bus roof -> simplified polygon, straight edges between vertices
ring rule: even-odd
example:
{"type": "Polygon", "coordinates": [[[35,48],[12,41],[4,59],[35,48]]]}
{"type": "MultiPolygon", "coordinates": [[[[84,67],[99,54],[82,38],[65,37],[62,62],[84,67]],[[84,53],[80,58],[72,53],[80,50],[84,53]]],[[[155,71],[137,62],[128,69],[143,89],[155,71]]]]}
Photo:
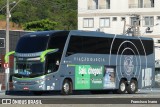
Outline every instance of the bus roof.
{"type": "Polygon", "coordinates": [[[94,31],[89,31],[75,30],[68,31],[64,30],[54,30],[50,31],[39,31],[30,33],[23,35],[26,37],[27,36],[31,36],[31,35],[35,36],[33,35],[42,36],[47,36],[45,35],[49,36],[53,36],[51,35],[58,32],[69,32],[69,35],[80,36],[85,36],[100,37],[105,37],[114,38],[116,35],[116,38],[120,38],[131,39],[135,39],[150,40],[154,40],[152,38],[139,36],[130,36],[118,34],[111,34],[102,32],[94,31]]]}
{"type": "MultiPolygon", "coordinates": [[[[38,36],[44,36],[49,35],[47,36],[52,36],[52,34],[59,32],[67,32],[64,30],[53,30],[51,31],[39,31],[28,33],[24,35],[25,37],[30,36],[34,35],[33,36],[35,35],[38,36]]],[[[68,30],[68,32],[69,32],[69,31],[68,30]]]]}
{"type": "Polygon", "coordinates": [[[112,37],[116,36],[116,38],[122,38],[131,39],[135,39],[150,40],[154,40],[152,38],[139,36],[130,36],[119,34],[111,34],[102,32],[94,31],[84,31],[78,30],[74,30],[69,33],[72,35],[82,36],[86,36],[101,37],[105,37],[114,38],[112,37]]]}

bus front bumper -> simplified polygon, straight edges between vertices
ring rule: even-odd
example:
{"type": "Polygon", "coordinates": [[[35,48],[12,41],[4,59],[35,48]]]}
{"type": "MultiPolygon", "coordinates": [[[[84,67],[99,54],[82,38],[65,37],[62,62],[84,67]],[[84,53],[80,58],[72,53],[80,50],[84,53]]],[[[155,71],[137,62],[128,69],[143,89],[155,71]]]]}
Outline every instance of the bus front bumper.
{"type": "Polygon", "coordinates": [[[41,84],[29,85],[25,85],[13,84],[13,90],[20,91],[40,91],[47,90],[45,88],[45,84],[41,84]]]}
{"type": "Polygon", "coordinates": [[[49,82],[48,83],[45,77],[41,78],[37,78],[29,80],[25,79],[14,78],[13,76],[13,90],[18,91],[45,91],[49,90],[47,91],[51,90],[55,90],[55,83],[53,80],[52,83],[48,84],[49,82]]]}

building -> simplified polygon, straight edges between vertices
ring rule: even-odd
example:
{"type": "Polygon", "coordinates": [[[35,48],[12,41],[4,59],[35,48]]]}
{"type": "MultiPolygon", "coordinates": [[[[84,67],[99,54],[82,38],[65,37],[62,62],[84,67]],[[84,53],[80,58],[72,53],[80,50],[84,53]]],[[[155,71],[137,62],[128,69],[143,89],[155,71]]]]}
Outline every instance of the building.
{"type": "Polygon", "coordinates": [[[156,58],[156,60],[160,60],[160,10],[160,0],[78,0],[78,28],[79,30],[83,30],[100,31],[108,33],[121,34],[133,35],[133,31],[135,30],[136,35],[140,36],[153,37],[155,42],[156,58]]]}
{"type": "MultiPolygon", "coordinates": [[[[79,30],[99,31],[103,32],[115,34],[125,34],[131,36],[141,36],[150,37],[154,38],[155,48],[155,57],[156,73],[159,77],[160,78],[160,0],[78,0],[78,30],[79,30]]],[[[158,80],[160,83],[160,79],[158,80]]]]}
{"type": "Polygon", "coordinates": [[[160,0],[78,0],[78,29],[81,30],[104,31],[103,32],[111,33],[122,34],[130,28],[137,24],[139,28],[139,35],[144,36],[142,35],[148,36],[152,36],[157,37],[160,33],[160,0]],[[135,22],[138,20],[138,23],[135,22]]]}

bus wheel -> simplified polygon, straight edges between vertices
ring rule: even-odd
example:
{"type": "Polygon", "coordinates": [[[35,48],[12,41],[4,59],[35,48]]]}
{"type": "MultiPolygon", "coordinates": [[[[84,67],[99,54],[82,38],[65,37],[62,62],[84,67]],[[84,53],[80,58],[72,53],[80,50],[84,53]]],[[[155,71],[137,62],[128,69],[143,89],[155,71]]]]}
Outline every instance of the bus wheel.
{"type": "Polygon", "coordinates": [[[72,94],[72,82],[67,79],[65,79],[62,86],[62,92],[60,92],[64,95],[67,95],[72,94]]]}
{"type": "Polygon", "coordinates": [[[126,81],[122,79],[119,84],[119,90],[118,88],[117,93],[122,94],[124,94],[125,93],[127,88],[126,81]]]}
{"type": "Polygon", "coordinates": [[[130,94],[134,94],[138,89],[138,85],[137,81],[132,79],[130,82],[130,83],[127,88],[127,92],[130,94]]]}

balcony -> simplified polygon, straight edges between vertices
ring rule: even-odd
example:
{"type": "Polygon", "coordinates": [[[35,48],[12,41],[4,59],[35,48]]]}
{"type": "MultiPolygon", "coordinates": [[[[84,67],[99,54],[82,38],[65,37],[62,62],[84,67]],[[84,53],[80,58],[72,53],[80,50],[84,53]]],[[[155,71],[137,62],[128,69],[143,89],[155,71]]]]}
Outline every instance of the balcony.
{"type": "Polygon", "coordinates": [[[103,9],[110,9],[110,5],[91,5],[93,6],[88,6],[88,10],[103,9]]]}
{"type": "Polygon", "coordinates": [[[140,4],[129,4],[129,8],[154,8],[154,4],[142,4],[144,5],[140,4]]]}

